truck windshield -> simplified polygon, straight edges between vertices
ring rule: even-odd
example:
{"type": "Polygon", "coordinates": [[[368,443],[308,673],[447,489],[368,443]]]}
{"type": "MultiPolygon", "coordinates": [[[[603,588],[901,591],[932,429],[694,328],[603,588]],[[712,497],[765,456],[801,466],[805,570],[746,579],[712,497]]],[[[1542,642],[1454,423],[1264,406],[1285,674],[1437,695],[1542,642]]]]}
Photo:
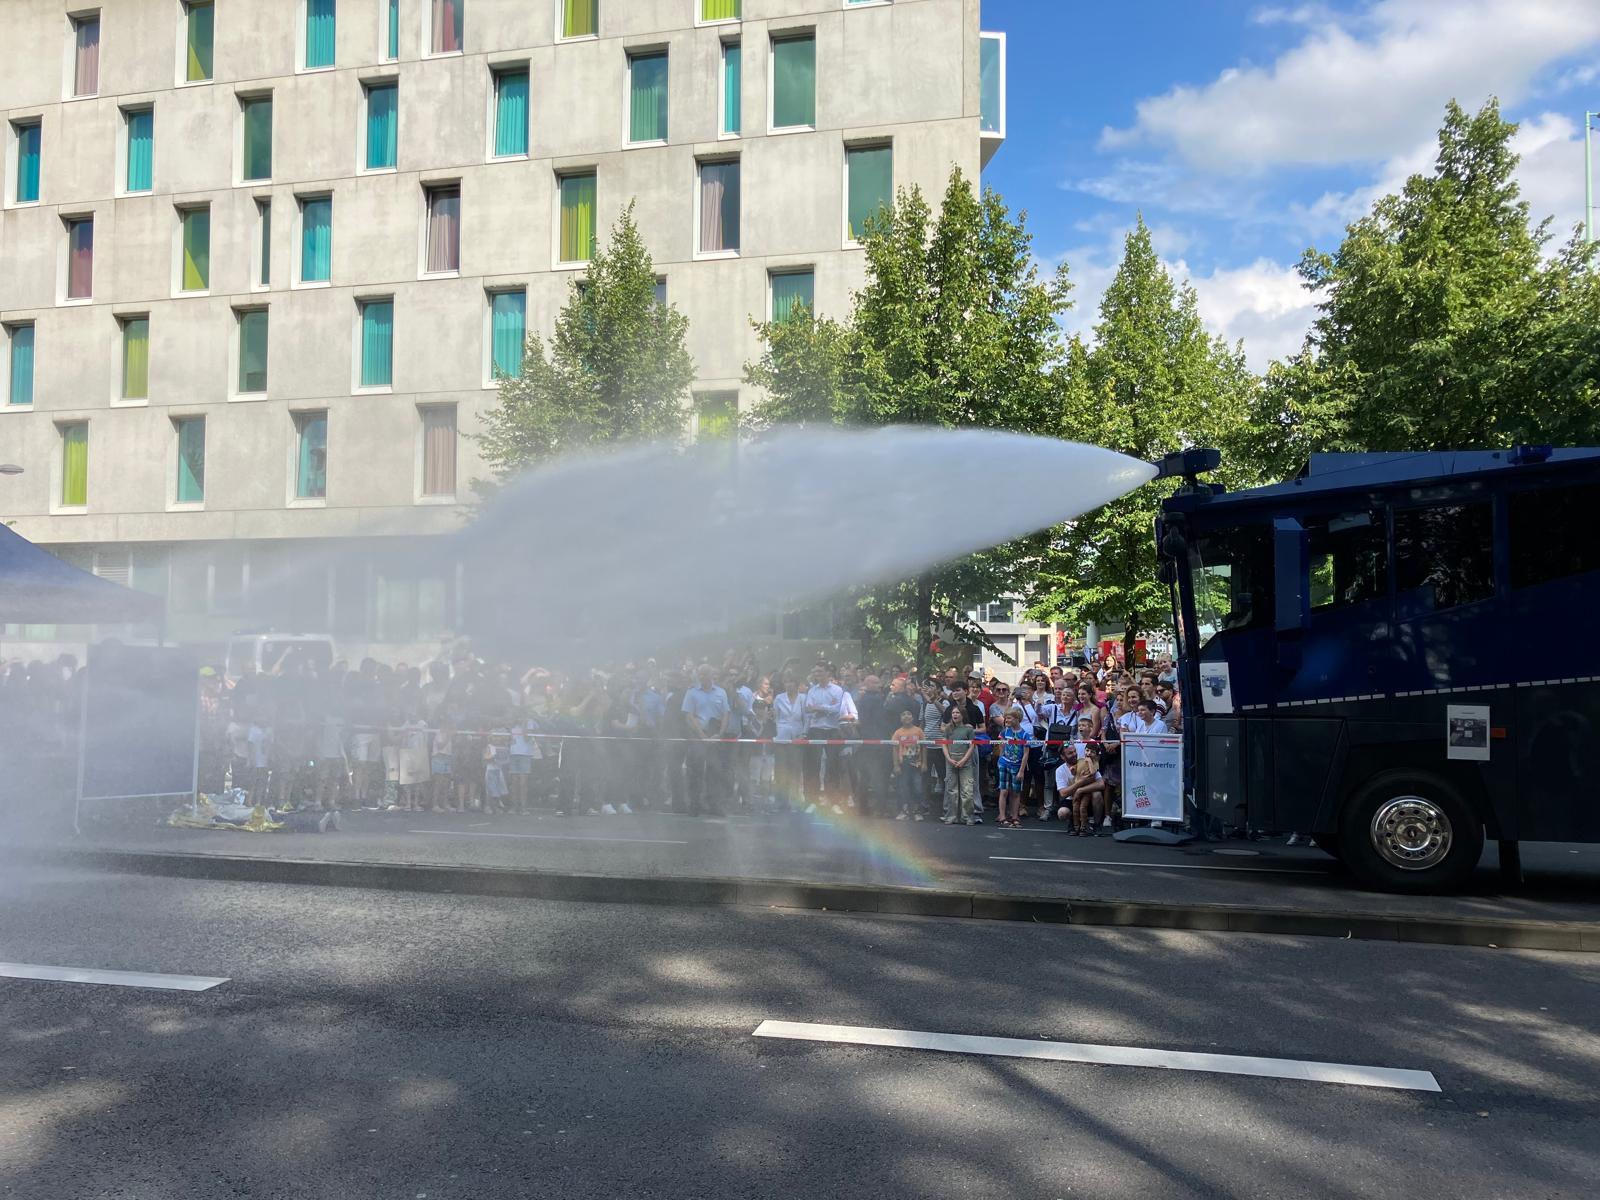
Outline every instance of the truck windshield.
{"type": "Polygon", "coordinates": [[[1190,541],[1190,579],[1198,625],[1199,646],[1203,648],[1220,632],[1246,629],[1268,624],[1273,619],[1271,537],[1265,525],[1251,525],[1209,532],[1190,541]]]}

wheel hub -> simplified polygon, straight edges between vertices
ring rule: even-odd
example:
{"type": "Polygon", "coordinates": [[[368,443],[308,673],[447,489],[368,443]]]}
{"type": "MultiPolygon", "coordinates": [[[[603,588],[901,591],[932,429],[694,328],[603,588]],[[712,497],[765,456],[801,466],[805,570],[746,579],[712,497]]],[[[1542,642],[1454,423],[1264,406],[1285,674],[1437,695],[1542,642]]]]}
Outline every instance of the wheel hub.
{"type": "Polygon", "coordinates": [[[1448,855],[1453,839],[1451,824],[1445,813],[1431,801],[1417,796],[1401,796],[1390,800],[1379,807],[1371,822],[1371,840],[1382,858],[1391,865],[1406,870],[1422,870],[1437,866],[1448,855]]]}

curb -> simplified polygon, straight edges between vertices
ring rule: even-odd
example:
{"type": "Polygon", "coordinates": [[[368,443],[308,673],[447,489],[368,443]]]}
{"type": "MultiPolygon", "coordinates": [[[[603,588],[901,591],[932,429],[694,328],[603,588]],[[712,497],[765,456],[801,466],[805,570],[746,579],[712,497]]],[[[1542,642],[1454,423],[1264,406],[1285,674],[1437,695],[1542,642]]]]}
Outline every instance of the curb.
{"type": "Polygon", "coordinates": [[[1035,897],[905,887],[673,876],[621,876],[485,867],[353,862],[158,852],[53,848],[27,853],[28,861],[96,868],[111,872],[183,878],[604,903],[699,904],[1034,922],[1078,926],[1313,936],[1426,944],[1600,953],[1600,923],[1472,920],[1381,915],[1351,912],[1306,912],[1245,906],[1160,904],[1107,900],[1035,897]]]}

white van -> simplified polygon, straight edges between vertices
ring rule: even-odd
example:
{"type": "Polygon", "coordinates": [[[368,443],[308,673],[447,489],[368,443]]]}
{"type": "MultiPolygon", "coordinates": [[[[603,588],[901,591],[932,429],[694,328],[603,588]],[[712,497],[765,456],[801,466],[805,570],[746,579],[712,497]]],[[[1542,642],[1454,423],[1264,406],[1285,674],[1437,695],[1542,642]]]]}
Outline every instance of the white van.
{"type": "Polygon", "coordinates": [[[334,644],[330,635],[257,634],[232,637],[228,641],[226,650],[225,675],[231,681],[241,677],[246,666],[252,666],[258,674],[271,674],[291,657],[309,657],[320,674],[326,672],[335,659],[334,644]]]}

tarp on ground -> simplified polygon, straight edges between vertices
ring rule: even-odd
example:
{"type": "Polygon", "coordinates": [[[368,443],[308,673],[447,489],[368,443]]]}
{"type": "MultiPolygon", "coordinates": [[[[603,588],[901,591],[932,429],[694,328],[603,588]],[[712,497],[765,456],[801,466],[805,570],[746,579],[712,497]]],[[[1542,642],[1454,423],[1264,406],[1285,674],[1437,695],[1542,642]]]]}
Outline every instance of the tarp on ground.
{"type": "Polygon", "coordinates": [[[0,524],[0,623],[53,624],[78,624],[153,623],[160,620],[164,605],[161,597],[130,589],[68,564],[0,524]]]}

